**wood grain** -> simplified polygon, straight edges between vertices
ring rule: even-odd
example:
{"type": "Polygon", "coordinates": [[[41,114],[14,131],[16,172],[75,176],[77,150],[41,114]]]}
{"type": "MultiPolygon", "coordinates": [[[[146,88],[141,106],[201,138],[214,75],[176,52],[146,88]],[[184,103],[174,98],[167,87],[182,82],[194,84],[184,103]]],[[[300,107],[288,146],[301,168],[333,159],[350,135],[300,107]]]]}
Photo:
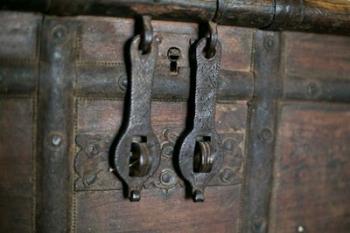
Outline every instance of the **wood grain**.
{"type": "Polygon", "coordinates": [[[34,160],[33,156],[34,148],[35,126],[33,120],[33,104],[32,99],[22,98],[0,98],[0,189],[0,232],[21,232],[26,233],[33,232],[33,212],[34,204],[33,202],[35,194],[34,192],[35,176],[33,169],[35,165],[33,164],[34,160]]]}
{"type": "Polygon", "coordinates": [[[349,146],[350,134],[350,105],[303,103],[288,102],[282,105],[276,150],[273,193],[271,202],[270,221],[270,233],[295,233],[301,226],[305,232],[340,233],[347,233],[350,229],[350,204],[349,200],[350,194],[350,150],[349,146]]]}
{"type": "Polygon", "coordinates": [[[284,43],[284,55],[285,71],[288,76],[309,79],[315,78],[318,79],[330,79],[328,80],[346,79],[350,79],[350,51],[349,47],[350,43],[350,38],[346,37],[323,35],[304,33],[289,33],[283,33],[284,43]]]}
{"type": "Polygon", "coordinates": [[[126,232],[141,233],[208,233],[212,232],[223,233],[236,233],[238,228],[240,186],[229,186],[225,187],[211,187],[207,189],[207,200],[203,203],[195,203],[190,199],[186,199],[182,192],[176,192],[171,198],[167,199],[162,195],[150,190],[145,190],[141,201],[137,203],[131,203],[125,200],[121,192],[117,191],[89,192],[79,192],[76,197],[77,214],[76,215],[77,222],[75,227],[77,233],[97,232],[112,233],[122,233],[126,232]]]}

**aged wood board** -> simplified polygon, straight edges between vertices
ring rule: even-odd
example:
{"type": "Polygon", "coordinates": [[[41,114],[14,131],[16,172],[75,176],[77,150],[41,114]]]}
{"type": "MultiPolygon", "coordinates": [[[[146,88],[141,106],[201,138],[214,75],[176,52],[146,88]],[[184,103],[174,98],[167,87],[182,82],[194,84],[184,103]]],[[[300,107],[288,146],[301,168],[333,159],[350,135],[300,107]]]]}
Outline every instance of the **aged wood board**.
{"type": "Polygon", "coordinates": [[[176,149],[179,137],[185,129],[189,110],[187,102],[190,88],[190,74],[193,66],[190,61],[191,47],[201,33],[197,24],[163,21],[152,21],[159,47],[153,91],[152,112],[152,124],[161,145],[161,165],[145,185],[140,202],[131,203],[124,195],[122,182],[112,172],[109,162],[111,146],[123,119],[125,94],[128,79],[125,54],[129,40],[134,36],[134,20],[108,17],[55,17],[38,14],[1,11],[0,17],[0,232],[73,232],[77,233],[142,232],[183,232],[288,233],[299,232],[346,233],[350,231],[350,38],[345,36],[294,32],[276,32],[229,26],[219,26],[219,36],[223,49],[215,119],[217,130],[221,137],[225,163],[218,175],[214,177],[206,191],[206,200],[202,203],[194,203],[186,190],[186,186],[176,167],[176,149]],[[168,54],[169,48],[177,48],[182,52],[176,61],[178,69],[172,70],[168,54]]]}

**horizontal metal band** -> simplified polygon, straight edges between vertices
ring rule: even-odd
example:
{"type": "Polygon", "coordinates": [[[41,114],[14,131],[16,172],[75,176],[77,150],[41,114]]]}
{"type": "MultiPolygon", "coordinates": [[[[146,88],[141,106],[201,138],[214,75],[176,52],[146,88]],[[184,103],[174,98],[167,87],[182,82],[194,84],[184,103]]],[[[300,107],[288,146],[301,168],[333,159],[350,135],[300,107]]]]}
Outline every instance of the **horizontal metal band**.
{"type": "MultiPolygon", "coordinates": [[[[124,70],[110,69],[105,69],[98,71],[95,69],[90,72],[78,72],[76,87],[76,95],[82,97],[117,97],[124,98],[125,88],[127,84],[126,74],[124,70]],[[115,78],[116,74],[119,78],[115,78]]],[[[169,71],[166,69],[160,69],[158,68],[155,73],[152,95],[154,99],[177,101],[187,100],[190,89],[190,68],[182,68],[177,76],[169,76],[169,71]]],[[[221,71],[218,88],[218,100],[240,100],[249,99],[253,95],[254,85],[253,74],[248,72],[221,71]]]]}
{"type": "MultiPolygon", "coordinates": [[[[285,77],[283,88],[283,94],[282,99],[289,100],[343,102],[350,102],[350,80],[342,79],[334,80],[312,79],[285,77]]],[[[100,68],[94,68],[87,72],[80,72],[78,68],[77,80],[74,91],[76,96],[93,98],[96,97],[123,98],[125,93],[125,86],[126,75],[125,71],[115,68],[100,68]]],[[[236,71],[227,71],[223,70],[220,74],[218,89],[218,101],[235,100],[249,100],[253,96],[259,97],[259,87],[255,85],[255,92],[254,89],[254,80],[253,73],[236,71]]],[[[154,82],[153,98],[158,99],[172,101],[182,101],[187,99],[190,87],[189,68],[182,68],[180,73],[175,77],[169,76],[167,69],[157,69],[154,82]]],[[[7,95],[28,95],[36,91],[37,75],[33,67],[28,71],[24,68],[16,68],[16,71],[9,70],[9,75],[2,75],[0,83],[0,96],[7,95]]],[[[280,91],[276,90],[276,97],[281,95],[280,91]]],[[[5,72],[7,67],[0,65],[5,72]]]]}

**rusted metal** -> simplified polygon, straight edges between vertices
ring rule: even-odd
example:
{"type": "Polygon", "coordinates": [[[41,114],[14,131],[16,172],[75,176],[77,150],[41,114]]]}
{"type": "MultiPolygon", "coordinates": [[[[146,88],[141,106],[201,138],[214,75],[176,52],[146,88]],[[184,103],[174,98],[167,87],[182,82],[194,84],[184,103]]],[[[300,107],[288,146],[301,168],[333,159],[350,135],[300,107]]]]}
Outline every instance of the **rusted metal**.
{"type": "Polygon", "coordinates": [[[115,150],[114,165],[118,174],[128,186],[128,196],[131,201],[139,201],[141,197],[141,191],[144,184],[149,178],[155,172],[159,165],[160,157],[160,146],[157,138],[153,131],[151,123],[151,100],[154,72],[158,50],[158,44],[153,38],[153,32],[149,21],[145,19],[145,34],[149,36],[144,37],[136,36],[133,40],[130,48],[131,70],[130,79],[131,83],[130,88],[130,103],[130,111],[126,120],[127,127],[118,140],[117,145],[115,150]],[[151,42],[149,50],[147,44],[151,42]],[[147,40],[142,42],[141,37],[147,40]],[[138,48],[141,44],[141,49],[138,48]]]}
{"type": "Polygon", "coordinates": [[[209,21],[208,24],[208,37],[207,44],[205,48],[205,54],[207,58],[211,58],[211,57],[215,56],[217,44],[218,44],[218,33],[217,24],[212,21],[209,21]]]}
{"type": "Polygon", "coordinates": [[[274,144],[275,142],[276,121],[278,112],[277,107],[277,100],[281,94],[279,81],[280,63],[280,33],[257,31],[255,38],[256,49],[255,56],[255,75],[256,84],[255,95],[249,105],[249,117],[250,125],[248,129],[249,144],[247,144],[247,158],[244,194],[243,216],[244,220],[241,231],[248,233],[264,233],[268,232],[268,214],[270,195],[272,184],[274,144]]]}
{"type": "Polygon", "coordinates": [[[68,155],[70,152],[72,137],[74,127],[73,120],[73,92],[74,68],[72,60],[75,57],[73,48],[75,24],[53,18],[47,18],[43,26],[42,35],[40,61],[41,59],[40,73],[39,104],[38,114],[42,117],[38,122],[38,167],[37,171],[38,185],[38,191],[37,195],[40,197],[37,202],[37,232],[66,232],[68,228],[69,218],[70,190],[70,164],[68,155]]]}
{"type": "MultiPolygon", "coordinates": [[[[202,38],[196,46],[196,66],[195,87],[193,127],[182,143],[179,155],[179,165],[182,174],[186,180],[190,183],[195,201],[204,201],[204,190],[210,180],[218,173],[221,168],[223,160],[223,155],[221,149],[221,142],[215,127],[215,112],[216,100],[217,82],[219,75],[221,56],[221,45],[219,41],[216,42],[215,53],[209,53],[212,57],[206,57],[205,47],[207,43],[207,38],[202,38]]],[[[214,40],[209,40],[210,44],[214,40]]],[[[210,38],[216,37],[215,35],[210,38]]]]}
{"type": "Polygon", "coordinates": [[[151,24],[151,17],[149,16],[142,16],[143,30],[141,36],[141,38],[140,47],[143,53],[149,53],[151,49],[153,40],[154,38],[153,28],[151,24]]]}
{"type": "MultiPolygon", "coordinates": [[[[96,134],[79,133],[76,138],[76,143],[78,151],[74,160],[74,168],[77,176],[75,180],[74,187],[76,191],[113,190],[122,190],[122,183],[118,180],[116,180],[109,163],[109,154],[110,146],[113,141],[113,135],[108,132],[108,135],[96,134]]],[[[185,186],[184,182],[175,171],[177,167],[171,162],[174,158],[174,151],[175,143],[180,140],[179,135],[183,127],[179,127],[175,129],[171,129],[164,128],[157,130],[157,137],[161,139],[162,156],[159,168],[155,174],[151,176],[145,185],[145,189],[161,189],[169,196],[171,192],[178,191],[185,186]],[[176,182],[165,184],[161,179],[164,170],[166,174],[170,173],[175,175],[176,182]]],[[[243,156],[244,136],[240,133],[231,133],[233,125],[228,127],[232,128],[225,129],[220,128],[220,136],[223,140],[224,168],[208,183],[208,186],[223,186],[240,184],[242,179],[242,171],[244,160],[243,156]]],[[[221,116],[228,114],[233,117],[240,113],[228,113],[226,108],[220,106],[218,111],[221,116]]],[[[184,118],[185,113],[181,113],[184,118]]],[[[216,122],[220,121],[220,116],[216,122]]]]}

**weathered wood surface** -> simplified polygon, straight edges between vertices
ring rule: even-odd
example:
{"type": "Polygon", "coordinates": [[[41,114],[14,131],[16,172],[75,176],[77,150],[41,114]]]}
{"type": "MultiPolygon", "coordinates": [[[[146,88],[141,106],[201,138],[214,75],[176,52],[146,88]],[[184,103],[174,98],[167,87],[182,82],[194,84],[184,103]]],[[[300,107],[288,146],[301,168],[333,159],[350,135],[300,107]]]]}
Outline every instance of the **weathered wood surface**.
{"type": "Polygon", "coordinates": [[[304,232],[349,232],[350,228],[349,207],[349,199],[350,195],[349,182],[350,173],[349,164],[350,150],[349,146],[350,134],[350,109],[348,105],[324,103],[302,103],[285,101],[281,105],[280,126],[277,132],[277,138],[275,155],[274,184],[272,191],[270,218],[270,233],[277,233],[281,232],[290,233],[298,232],[298,229],[304,229],[304,232]]]}
{"type": "Polygon", "coordinates": [[[15,10],[35,11],[47,14],[62,15],[95,15],[125,17],[134,17],[135,15],[144,14],[151,15],[154,19],[188,21],[205,21],[214,19],[221,24],[262,28],[294,30],[335,33],[342,34],[350,34],[350,3],[346,0],[306,0],[302,1],[286,0],[197,0],[193,1],[183,0],[132,0],[106,0],[102,1],[98,0],[34,0],[27,1],[17,0],[3,0],[0,4],[0,8],[15,10]]]}
{"type": "Polygon", "coordinates": [[[22,233],[34,232],[34,228],[35,220],[33,214],[35,212],[36,186],[36,179],[35,170],[36,164],[35,160],[36,154],[35,148],[36,137],[35,118],[36,114],[35,109],[35,98],[31,97],[10,96],[8,97],[1,97],[0,102],[0,125],[1,129],[0,134],[0,223],[0,232],[24,232],[22,233]]]}
{"type": "MultiPolygon", "coordinates": [[[[219,36],[223,46],[223,56],[219,87],[217,123],[222,134],[230,139],[224,145],[234,160],[233,174],[227,173],[219,177],[221,184],[208,187],[206,203],[195,204],[185,196],[183,186],[164,186],[156,181],[145,190],[141,203],[131,203],[124,198],[117,179],[109,173],[98,143],[87,143],[86,152],[92,159],[81,159],[79,154],[82,149],[77,136],[82,135],[114,137],[120,121],[125,90],[124,44],[133,34],[133,21],[129,19],[92,17],[45,17],[24,13],[0,12],[0,232],[192,232],[289,233],[296,232],[349,233],[350,205],[349,199],[350,183],[349,130],[350,112],[350,37],[290,32],[267,32],[253,29],[219,26],[219,36]],[[57,135],[62,136],[63,141],[57,140],[57,135]]],[[[161,38],[157,70],[155,78],[153,120],[164,149],[164,162],[160,168],[172,168],[171,151],[168,147],[174,145],[173,135],[163,132],[168,126],[178,133],[184,128],[184,123],[191,65],[188,61],[189,44],[198,38],[197,24],[154,21],[155,34],[161,38]],[[179,71],[176,75],[170,71],[167,53],[170,47],[180,48],[182,56],[178,59],[179,71]]],[[[159,180],[160,170],[152,181],[159,180]]]]}

